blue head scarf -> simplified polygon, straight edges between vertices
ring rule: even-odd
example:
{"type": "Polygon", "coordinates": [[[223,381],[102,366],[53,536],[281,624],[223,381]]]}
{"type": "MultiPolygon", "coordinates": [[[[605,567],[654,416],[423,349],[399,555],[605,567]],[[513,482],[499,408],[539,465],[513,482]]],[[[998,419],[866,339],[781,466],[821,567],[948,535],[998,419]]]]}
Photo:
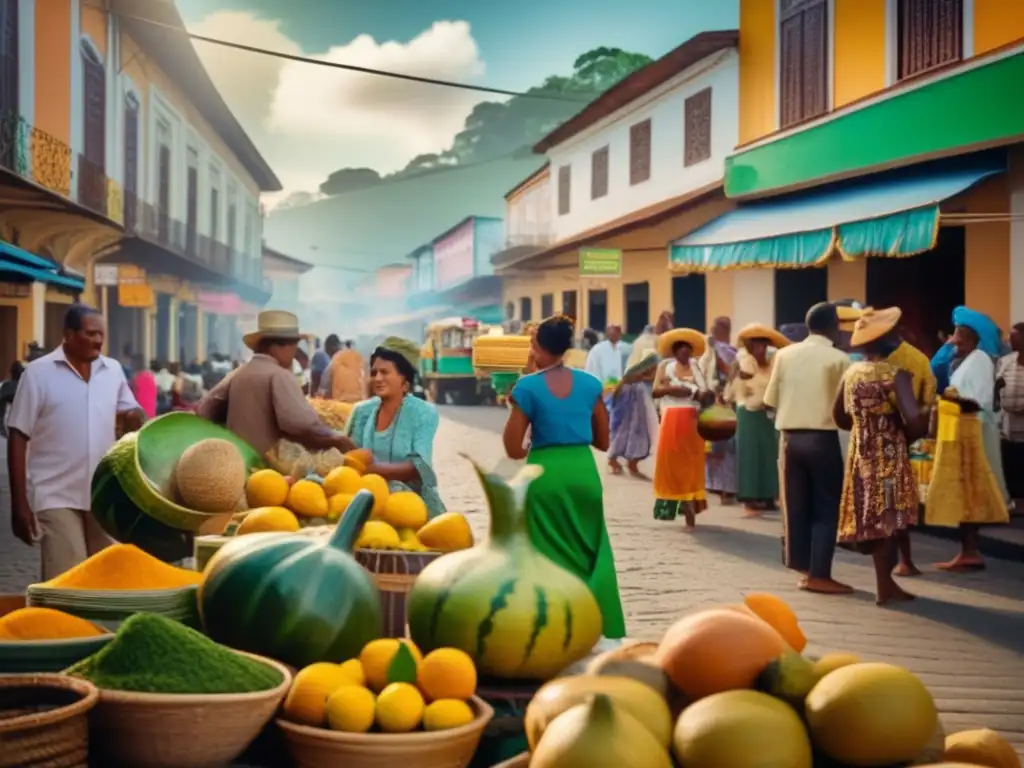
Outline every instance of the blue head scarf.
{"type": "MultiPolygon", "coordinates": [[[[952,318],[954,326],[963,326],[969,328],[976,333],[979,339],[978,348],[991,357],[996,358],[1002,356],[1004,349],[1001,332],[995,322],[988,316],[964,306],[959,306],[953,311],[952,318]]],[[[937,380],[938,389],[941,393],[948,386],[951,373],[951,365],[955,357],[955,347],[948,341],[932,358],[931,369],[937,380]]]]}

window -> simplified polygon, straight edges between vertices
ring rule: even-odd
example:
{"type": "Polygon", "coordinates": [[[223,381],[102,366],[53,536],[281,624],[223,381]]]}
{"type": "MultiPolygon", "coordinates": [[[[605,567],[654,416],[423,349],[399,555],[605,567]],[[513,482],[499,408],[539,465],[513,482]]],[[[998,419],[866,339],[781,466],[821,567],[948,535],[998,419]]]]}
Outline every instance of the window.
{"type": "Polygon", "coordinates": [[[601,289],[592,289],[588,291],[588,327],[597,330],[604,330],[608,323],[607,300],[607,290],[601,289]]]}
{"type": "Polygon", "coordinates": [[[554,313],[554,295],[549,293],[541,295],[541,312],[540,314],[541,318],[546,318],[551,317],[554,313]]]}
{"type": "Polygon", "coordinates": [[[963,54],[963,0],[898,0],[898,79],[908,78],[960,60],[963,54]]]}
{"type": "Polygon", "coordinates": [[[567,215],[570,211],[571,173],[571,166],[561,166],[558,171],[558,215],[567,215]]]}
{"type": "Polygon", "coordinates": [[[647,119],[630,127],[630,184],[635,185],[647,181],[651,174],[651,141],[652,131],[651,120],[647,119]]]}
{"type": "Polygon", "coordinates": [[[156,131],[158,158],[157,181],[158,239],[164,243],[168,242],[170,227],[169,223],[171,192],[171,163],[172,159],[170,145],[172,138],[170,122],[160,117],[157,122],[156,131]]]}
{"type": "Polygon", "coordinates": [[[574,290],[562,291],[562,313],[574,319],[577,319],[577,292],[574,290]]]}
{"type": "Polygon", "coordinates": [[[125,225],[130,231],[134,231],[137,226],[137,212],[139,164],[139,102],[134,94],[128,93],[125,97],[123,120],[124,128],[124,211],[125,225]]]}
{"type": "Polygon", "coordinates": [[[210,195],[210,236],[211,240],[216,241],[219,232],[220,214],[220,186],[221,176],[220,169],[215,166],[211,166],[210,171],[211,186],[210,195]]]}
{"type": "Polygon", "coordinates": [[[606,146],[592,153],[591,199],[598,199],[607,195],[608,191],[609,155],[609,147],[606,146]]]}
{"type": "Polygon", "coordinates": [[[524,322],[530,322],[532,319],[532,299],[529,297],[522,297],[520,300],[520,320],[524,322]]]}
{"type": "Polygon", "coordinates": [[[236,245],[237,231],[237,184],[234,179],[230,179],[228,184],[227,201],[228,206],[227,210],[226,235],[226,242],[230,250],[234,250],[236,245]]]}
{"type": "Polygon", "coordinates": [[[187,150],[187,192],[186,215],[186,250],[190,253],[195,253],[197,229],[198,207],[198,169],[199,157],[197,148],[189,146],[187,150]]]}
{"type": "Polygon", "coordinates": [[[623,294],[625,309],[625,334],[632,336],[639,335],[648,323],[649,313],[649,286],[647,282],[624,285],[623,294]]]}
{"type": "Polygon", "coordinates": [[[780,0],[779,59],[779,103],[780,127],[785,128],[824,114],[828,108],[828,0],[780,0]]]}
{"type": "Polygon", "coordinates": [[[252,246],[254,230],[253,210],[251,205],[245,208],[244,246],[244,252],[247,256],[252,255],[252,246]]]}
{"type": "Polygon", "coordinates": [[[684,166],[694,165],[710,158],[712,151],[711,129],[712,125],[712,88],[707,88],[686,99],[684,105],[684,166]]]}
{"type": "MultiPolygon", "coordinates": [[[[17,0],[0,0],[0,112],[5,116],[17,115],[20,111],[19,96],[19,17],[17,0]]],[[[0,126],[0,166],[14,170],[17,151],[17,120],[5,119],[0,126]]]]}

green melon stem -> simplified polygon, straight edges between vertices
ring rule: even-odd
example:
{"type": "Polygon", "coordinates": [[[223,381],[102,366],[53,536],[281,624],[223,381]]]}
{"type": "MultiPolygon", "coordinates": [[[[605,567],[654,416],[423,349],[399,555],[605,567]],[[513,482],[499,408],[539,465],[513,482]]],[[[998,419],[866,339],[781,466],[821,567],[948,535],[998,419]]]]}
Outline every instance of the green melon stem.
{"type": "Polygon", "coordinates": [[[527,524],[525,506],[526,491],[529,484],[541,474],[542,468],[534,466],[525,466],[511,482],[505,481],[501,476],[485,472],[479,464],[464,455],[473,465],[487,497],[490,515],[489,535],[491,540],[500,543],[507,543],[514,539],[527,536],[527,524]]]}
{"type": "Polygon", "coordinates": [[[604,694],[596,694],[590,698],[590,705],[589,716],[591,720],[601,723],[610,723],[614,716],[613,704],[611,698],[604,694]]]}
{"type": "Polygon", "coordinates": [[[371,515],[375,502],[373,494],[369,491],[364,489],[359,491],[353,498],[346,509],[329,540],[328,545],[332,548],[349,553],[354,551],[355,544],[364,525],[371,515]]]}

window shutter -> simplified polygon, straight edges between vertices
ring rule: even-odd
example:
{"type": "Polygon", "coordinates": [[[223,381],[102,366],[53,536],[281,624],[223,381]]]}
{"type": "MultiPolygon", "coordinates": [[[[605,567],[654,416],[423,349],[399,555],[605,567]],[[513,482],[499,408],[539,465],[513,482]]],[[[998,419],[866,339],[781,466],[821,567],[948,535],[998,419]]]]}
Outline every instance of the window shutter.
{"type": "Polygon", "coordinates": [[[571,172],[571,166],[561,166],[558,171],[558,211],[559,215],[565,215],[570,212],[571,172]]]}
{"type": "Polygon", "coordinates": [[[828,35],[829,25],[827,0],[783,0],[780,9],[780,86],[779,97],[780,127],[784,128],[823,115],[828,110],[828,35]]]}
{"type": "Polygon", "coordinates": [[[591,192],[591,199],[597,199],[606,196],[608,192],[609,154],[609,147],[606,146],[593,152],[592,157],[591,192]]]}
{"type": "Polygon", "coordinates": [[[688,166],[696,164],[710,158],[712,151],[712,88],[706,88],[684,100],[684,165],[688,166]]]}
{"type": "Polygon", "coordinates": [[[899,79],[910,77],[962,60],[963,42],[963,0],[899,0],[899,31],[898,35],[899,55],[899,79]]]}
{"type": "Polygon", "coordinates": [[[630,129],[630,184],[635,185],[647,181],[651,174],[651,149],[652,129],[650,117],[648,119],[634,125],[630,129]]]}

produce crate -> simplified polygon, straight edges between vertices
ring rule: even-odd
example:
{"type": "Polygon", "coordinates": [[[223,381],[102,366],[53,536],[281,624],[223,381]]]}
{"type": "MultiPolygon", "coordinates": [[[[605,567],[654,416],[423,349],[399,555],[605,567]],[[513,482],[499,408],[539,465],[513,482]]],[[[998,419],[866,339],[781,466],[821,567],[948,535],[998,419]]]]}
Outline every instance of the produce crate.
{"type": "Polygon", "coordinates": [[[359,549],[354,554],[357,561],[372,574],[381,595],[384,623],[384,636],[400,638],[407,636],[406,607],[407,597],[417,577],[424,568],[440,556],[440,552],[417,552],[359,549]]]}

